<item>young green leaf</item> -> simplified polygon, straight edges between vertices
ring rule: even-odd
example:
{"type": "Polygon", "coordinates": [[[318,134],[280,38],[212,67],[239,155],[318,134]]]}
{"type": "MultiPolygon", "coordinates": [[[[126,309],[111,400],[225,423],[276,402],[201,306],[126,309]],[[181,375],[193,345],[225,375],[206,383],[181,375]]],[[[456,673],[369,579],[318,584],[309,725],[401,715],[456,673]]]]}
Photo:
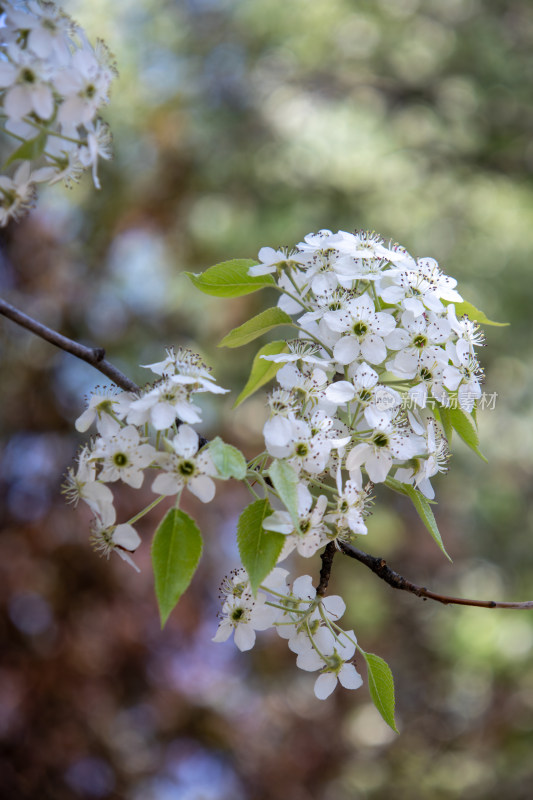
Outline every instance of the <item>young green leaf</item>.
{"type": "Polygon", "coordinates": [[[457,318],[460,319],[460,317],[466,314],[470,319],[484,325],[503,327],[509,325],[509,323],[496,322],[488,319],[484,312],[478,309],[472,304],[466,301],[454,304],[457,318]]]}
{"type": "Polygon", "coordinates": [[[274,286],[275,282],[270,274],[255,276],[248,275],[249,268],[257,264],[257,261],[248,259],[233,259],[213,266],[200,274],[188,272],[185,273],[196,287],[206,294],[221,297],[237,297],[251,293],[268,286],[274,286]]]}
{"type": "Polygon", "coordinates": [[[385,661],[377,655],[364,652],[359,648],[365,659],[367,665],[369,688],[372,699],[377,709],[386,723],[391,727],[394,732],[398,733],[394,718],[395,704],[394,682],[391,670],[385,661]]]}
{"type": "Polygon", "coordinates": [[[254,595],[262,582],[270,573],[276,564],[286,538],[283,534],[265,530],[262,526],[263,521],[272,511],[268,499],[262,499],[254,502],[245,509],[240,516],[237,528],[237,539],[241,561],[248,574],[254,595]]]}
{"type": "Polygon", "coordinates": [[[412,486],[408,484],[403,484],[405,488],[405,493],[409,496],[415,507],[421,519],[429,532],[439,547],[447,558],[452,561],[445,548],[434,516],[427,498],[412,486]]]}
{"type": "Polygon", "coordinates": [[[153,542],[151,552],[155,583],[155,588],[162,626],[163,628],[169,615],[190,583],[199,561],[202,550],[202,540],[200,532],[194,520],[181,510],[174,508],[169,510],[156,531],[153,542]]]}
{"type": "Polygon", "coordinates": [[[224,442],[220,437],[216,437],[209,444],[208,448],[218,473],[218,476],[223,479],[234,478],[241,480],[245,479],[247,468],[247,464],[242,452],[235,447],[224,442]]]}
{"type": "Polygon", "coordinates": [[[388,487],[400,494],[407,495],[406,489],[407,485],[389,476],[386,477],[385,483],[388,487]]]}
{"type": "Polygon", "coordinates": [[[296,531],[300,534],[300,523],[298,511],[298,497],[297,493],[298,477],[292,466],[286,462],[277,459],[273,461],[268,470],[268,474],[277,493],[289,512],[296,531]]]}
{"type": "Polygon", "coordinates": [[[487,459],[479,449],[479,440],[475,423],[471,415],[468,414],[459,407],[447,409],[451,424],[463,441],[483,460],[487,463],[487,459]]]}
{"type": "Polygon", "coordinates": [[[264,311],[233,330],[224,337],[218,346],[222,347],[235,348],[247,344],[265,333],[280,325],[293,325],[292,318],[286,313],[277,307],[273,307],[264,311]]]}
{"type": "Polygon", "coordinates": [[[277,355],[288,350],[286,341],[274,341],[263,346],[258,352],[253,360],[251,372],[247,382],[234,404],[234,408],[239,405],[256,391],[272,379],[283,365],[282,363],[275,363],[261,358],[262,355],[277,355]]]}
{"type": "Polygon", "coordinates": [[[43,153],[47,142],[47,134],[43,131],[34,138],[23,142],[10,156],[5,163],[6,167],[10,165],[17,160],[35,160],[43,153]]]}

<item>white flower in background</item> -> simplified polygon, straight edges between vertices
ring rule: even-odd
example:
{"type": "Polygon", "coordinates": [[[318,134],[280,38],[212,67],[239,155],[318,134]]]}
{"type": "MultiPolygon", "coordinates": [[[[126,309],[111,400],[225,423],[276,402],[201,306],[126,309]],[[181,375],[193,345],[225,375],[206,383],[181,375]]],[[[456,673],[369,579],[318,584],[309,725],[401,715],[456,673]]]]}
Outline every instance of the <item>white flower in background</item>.
{"type": "Polygon", "coordinates": [[[48,70],[46,64],[38,60],[33,53],[21,50],[11,45],[7,51],[11,62],[0,62],[0,88],[7,89],[3,98],[3,108],[8,117],[15,121],[19,121],[32,112],[43,120],[47,120],[51,117],[54,110],[54,99],[52,89],[48,82],[48,70]]]}
{"type": "Polygon", "coordinates": [[[143,470],[154,461],[157,451],[151,445],[142,442],[139,432],[136,428],[130,425],[114,433],[109,437],[98,439],[93,450],[92,457],[101,463],[102,469],[99,477],[102,482],[113,482],[119,479],[134,488],[140,488],[143,482],[144,474],[143,470]]]}
{"type": "MultiPolygon", "coordinates": [[[[100,41],[93,48],[80,28],[52,3],[23,0],[17,3],[8,1],[2,4],[3,13],[0,48],[0,110],[4,118],[2,124],[4,141],[13,143],[11,153],[7,153],[3,190],[13,188],[5,185],[6,180],[17,180],[9,165],[22,159],[32,173],[31,184],[45,180],[52,183],[63,178],[67,183],[77,179],[84,169],[91,168],[95,185],[99,187],[97,172],[98,158],[110,158],[110,134],[97,116],[101,107],[108,102],[110,85],[117,72],[106,48],[100,41]],[[16,153],[26,142],[32,142],[32,147],[27,149],[31,156],[16,153]]],[[[0,224],[4,224],[29,206],[35,187],[31,185],[25,202],[0,202],[0,224]]]]}
{"type": "Polygon", "coordinates": [[[0,174],[0,227],[5,226],[10,219],[16,219],[32,206],[35,196],[35,182],[40,176],[36,173],[30,173],[30,162],[25,162],[18,167],[12,179],[0,174]]]}
{"type": "Polygon", "coordinates": [[[107,104],[109,100],[109,88],[116,71],[109,52],[103,43],[99,42],[95,51],[85,39],[82,49],[75,50],[72,56],[71,64],[58,70],[53,78],[53,84],[57,92],[64,97],[58,112],[58,122],[71,132],[80,124],[86,125],[93,121],[100,106],[107,104]]]}
{"type": "Polygon", "coordinates": [[[210,502],[214,497],[216,488],[211,476],[216,477],[217,472],[208,449],[198,452],[199,446],[199,437],[195,430],[186,424],[182,424],[171,442],[173,453],[161,453],[157,455],[157,464],[165,471],[156,477],[152,484],[152,492],[163,495],[170,495],[179,494],[185,487],[204,503],[210,502]]]}

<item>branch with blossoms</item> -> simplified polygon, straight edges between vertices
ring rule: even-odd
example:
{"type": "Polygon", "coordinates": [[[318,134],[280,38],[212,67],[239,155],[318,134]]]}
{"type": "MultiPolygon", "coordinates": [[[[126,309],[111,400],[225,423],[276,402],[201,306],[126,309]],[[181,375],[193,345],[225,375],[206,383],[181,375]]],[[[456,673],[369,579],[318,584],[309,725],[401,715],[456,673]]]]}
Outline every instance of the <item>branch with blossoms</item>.
{"type": "MultiPolygon", "coordinates": [[[[151,551],[161,618],[163,625],[191,580],[201,554],[202,538],[195,521],[179,508],[185,489],[206,503],[215,498],[215,480],[233,477],[245,482],[254,498],[239,519],[237,538],[243,566],[222,583],[222,616],[214,641],[224,641],[234,632],[235,644],[244,652],[255,644],[256,632],[273,626],[297,656],[297,666],[310,671],[321,670],[314,689],[318,698],[329,696],[338,681],[347,688],[358,688],[362,681],[351,661],[357,648],[365,656],[374,700],[387,722],[394,727],[392,677],[383,659],[362,650],[353,631],[344,631],[337,623],[346,609],[340,597],[326,597],[335,552],[339,551],[363,563],[391,586],[440,602],[491,607],[528,608],[532,603],[500,603],[447,597],[417,586],[390,569],[384,562],[353,547],[358,536],[367,534],[366,522],[373,484],[379,482],[410,497],[433,538],[445,553],[429,501],[434,496],[429,478],[443,469],[447,448],[443,428],[450,424],[477,452],[478,446],[470,404],[473,380],[479,373],[472,348],[482,342],[476,326],[435,295],[437,265],[431,264],[433,283],[425,275],[427,260],[411,267],[410,282],[418,275],[417,291],[407,296],[418,302],[441,303],[440,315],[424,306],[421,313],[379,300],[395,276],[406,283],[405,270],[395,271],[393,259],[408,260],[405,250],[389,249],[387,265],[380,240],[368,234],[322,233],[313,241],[306,290],[304,243],[290,256],[277,252],[278,288],[289,278],[294,290],[282,293],[277,307],[269,309],[223,337],[222,345],[234,347],[257,338],[281,324],[298,328],[298,338],[270,343],[259,350],[239,403],[275,375],[278,385],[269,398],[270,415],[263,428],[266,449],[247,463],[240,451],[217,438],[208,443],[191,427],[202,419],[193,399],[198,392],[223,393],[199,358],[189,351],[168,349],[166,360],[147,366],[158,378],[141,389],[103,358],[103,349],[80,346],[0,300],[0,313],[110,376],[125,391],[94,394],[75,425],[80,432],[96,424],[97,436],[79,453],[77,470],[69,470],[64,492],[75,504],[81,499],[94,511],[91,542],[104,556],[114,552],[137,569],[132,556],[141,541],[133,525],[166,496],[176,496],[175,504],[158,526],[151,551]],[[339,278],[334,268],[339,259],[346,273],[349,263],[338,239],[354,248],[373,247],[380,253],[382,283],[366,281],[359,274],[344,279],[352,288],[336,285],[332,292],[316,290],[339,278]],[[110,484],[121,481],[139,489],[149,468],[155,500],[124,523],[117,523],[110,484]],[[278,566],[294,551],[307,558],[321,550],[322,567],[316,591],[309,575],[288,583],[288,570],[278,566]],[[440,386],[427,381],[428,350],[443,381],[440,386]],[[406,396],[419,400],[407,413],[401,400],[406,396]],[[292,318],[297,299],[303,312],[295,323],[292,318]],[[428,406],[429,390],[439,405],[428,406]],[[345,351],[357,354],[346,364],[345,351]],[[461,357],[470,371],[460,372],[461,357]],[[411,378],[405,376],[405,364],[410,364],[411,378]],[[460,390],[469,381],[469,393],[460,390]]],[[[272,277],[272,251],[260,251],[260,263],[238,260],[213,267],[191,280],[206,292],[234,296],[276,285],[272,277]]],[[[356,249],[351,256],[354,273],[369,266],[356,249]]],[[[441,278],[449,293],[456,289],[441,278]]]]}
{"type": "MultiPolygon", "coordinates": [[[[347,607],[341,597],[327,594],[336,551],[359,561],[392,587],[443,603],[506,608],[532,608],[533,604],[467,600],[436,594],[403,578],[383,561],[356,548],[360,536],[366,536],[375,483],[408,497],[438,547],[447,555],[431,506],[435,495],[430,479],[445,470],[453,433],[481,457],[475,418],[483,374],[476,355],[484,340],[477,323],[494,324],[457,292],[455,279],[446,275],[432,257],[415,258],[404,248],[370,232],[321,231],[310,234],[290,250],[260,249],[258,259],[233,259],[188,276],[199,290],[227,300],[263,289],[277,293],[277,303],[228,333],[220,344],[235,349],[282,327],[282,338],[267,342],[258,351],[236,406],[275,378],[276,384],[268,396],[263,449],[250,460],[219,437],[207,442],[193,427],[201,422],[198,393],[225,394],[199,356],[182,348],[169,348],[163,361],[143,366],[156,376],[141,389],[105,358],[105,350],[84,346],[57,333],[0,299],[0,314],[99,370],[119,387],[94,394],[75,424],[78,431],[97,430],[67,474],[64,491],[72,503],[85,502],[94,514],[90,541],[103,556],[115,553],[137,569],[133,556],[141,541],[134,525],[166,497],[175,501],[156,529],[150,553],[162,626],[193,579],[203,549],[202,536],[195,520],[180,508],[186,490],[205,503],[214,500],[217,480],[238,479],[248,488],[252,500],[239,517],[236,534],[242,565],[222,582],[220,622],[213,641],[233,640],[242,652],[254,647],[257,632],[273,627],[288,644],[300,669],[319,673],[314,685],[315,696],[325,700],[338,684],[356,690],[363,682],[353,662],[357,650],[366,660],[371,696],[384,719],[395,730],[392,672],[381,657],[364,651],[353,632],[338,625],[347,607]],[[121,482],[139,490],[149,474],[154,500],[125,521],[118,522],[112,486],[121,482]],[[317,590],[309,574],[291,579],[284,565],[293,553],[322,560],[317,590]]],[[[11,148],[0,174],[0,226],[19,216],[33,201],[38,182],[74,181],[88,167],[98,188],[97,159],[110,157],[108,126],[98,117],[117,69],[102,42],[93,47],[81,29],[52,3],[8,0],[0,5],[0,127],[11,148]]]]}

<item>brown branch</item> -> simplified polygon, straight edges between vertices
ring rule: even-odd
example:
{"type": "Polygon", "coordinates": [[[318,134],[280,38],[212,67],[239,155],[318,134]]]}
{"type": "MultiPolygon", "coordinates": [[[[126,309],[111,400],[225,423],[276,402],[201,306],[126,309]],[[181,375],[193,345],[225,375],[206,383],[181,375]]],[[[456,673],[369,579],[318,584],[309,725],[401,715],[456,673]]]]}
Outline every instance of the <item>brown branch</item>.
{"type": "Polygon", "coordinates": [[[533,609],[533,601],[517,602],[503,602],[491,600],[474,600],[449,596],[436,593],[409,581],[389,567],[384,559],[373,556],[344,543],[339,543],[340,550],[346,555],[362,563],[393,588],[406,591],[424,599],[430,599],[446,605],[452,604],[488,608],[527,609],[533,609]]]}
{"type": "Polygon", "coordinates": [[[61,349],[88,363],[110,379],[121,388],[127,391],[139,391],[139,387],[110,362],[105,359],[105,350],[101,348],[89,348],[60,334],[35,320],[0,298],[0,313],[14,322],[61,349]]]}
{"type": "Polygon", "coordinates": [[[333,560],[336,550],[336,546],[334,541],[328,543],[328,544],[321,554],[322,565],[320,573],[320,578],[319,585],[316,592],[317,596],[324,596],[327,590],[332,567],[333,560]]]}

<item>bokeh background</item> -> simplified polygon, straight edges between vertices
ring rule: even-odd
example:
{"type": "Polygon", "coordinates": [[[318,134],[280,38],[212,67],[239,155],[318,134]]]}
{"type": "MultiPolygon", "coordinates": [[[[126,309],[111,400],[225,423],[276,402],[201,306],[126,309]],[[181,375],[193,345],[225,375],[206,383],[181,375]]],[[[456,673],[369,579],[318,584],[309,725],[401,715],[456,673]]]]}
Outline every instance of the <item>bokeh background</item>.
{"type": "MultiPolygon", "coordinates": [[[[67,335],[107,349],[108,357],[140,383],[148,376],[138,365],[161,359],[164,345],[183,344],[203,353],[221,385],[241,390],[254,350],[220,351],[215,344],[231,328],[271,303],[266,293],[228,302],[199,295],[182,274],[231,257],[253,257],[262,245],[292,245],[313,230],[369,228],[398,241],[418,256],[433,255],[459,282],[463,295],[510,328],[486,328],[486,392],[497,392],[496,408],[478,413],[486,465],[455,441],[449,474],[435,480],[439,502],[436,513],[453,565],[448,563],[402,499],[380,492],[363,546],[420,585],[469,597],[525,600],[533,598],[533,338],[533,180],[533,7],[529,0],[251,0],[70,0],[63,5],[91,34],[104,39],[117,56],[120,72],[106,116],[114,131],[115,159],[102,165],[100,193],[86,179],[72,192],[56,186],[43,193],[36,211],[1,233],[0,284],[4,298],[67,335]]],[[[188,509],[201,523],[207,546],[200,571],[164,631],[160,631],[149,564],[150,539],[160,513],[145,518],[139,577],[120,559],[101,560],[88,546],[88,514],[65,506],[58,487],[81,439],[72,428],[86,394],[103,381],[97,372],[4,320],[0,323],[2,418],[0,585],[2,650],[0,672],[0,795],[8,800],[112,800],[380,800],[529,799],[533,777],[533,613],[444,607],[393,591],[358,564],[337,558],[332,585],[348,602],[347,618],[365,649],[386,657],[396,678],[399,737],[386,727],[371,704],[366,686],[353,694],[340,689],[324,704],[313,697],[313,676],[295,670],[294,657],[276,636],[260,635],[254,652],[241,655],[232,644],[214,645],[218,583],[235,563],[235,522],[247,499],[238,486],[222,485],[211,507],[190,500],[188,509]]],[[[205,407],[203,432],[220,434],[253,455],[265,415],[263,397],[250,399],[235,416],[231,398],[205,407]]],[[[124,519],[151,497],[148,488],[141,500],[126,488],[118,500],[124,519]]],[[[319,562],[294,565],[318,575],[319,562]]]]}

